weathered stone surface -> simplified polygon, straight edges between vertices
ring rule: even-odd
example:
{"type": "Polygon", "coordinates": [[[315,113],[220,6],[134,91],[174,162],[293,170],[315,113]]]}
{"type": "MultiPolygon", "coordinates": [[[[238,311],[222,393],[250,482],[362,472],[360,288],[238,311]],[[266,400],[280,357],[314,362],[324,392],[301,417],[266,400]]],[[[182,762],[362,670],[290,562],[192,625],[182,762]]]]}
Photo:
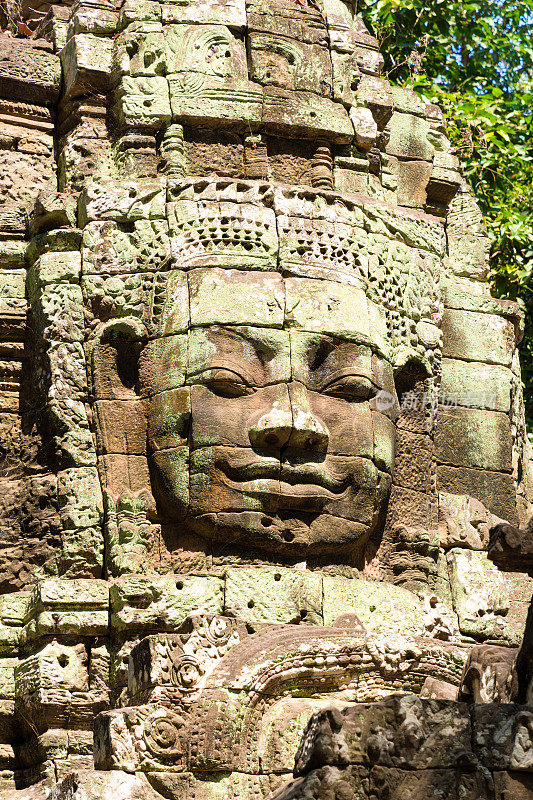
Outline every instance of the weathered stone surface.
{"type": "Polygon", "coordinates": [[[444,344],[443,349],[443,355],[471,361],[478,361],[490,364],[498,364],[509,366],[511,362],[512,344],[514,340],[514,330],[511,324],[503,318],[490,314],[476,314],[470,311],[446,310],[443,317],[444,344]]]}
{"type": "Polygon", "coordinates": [[[511,374],[509,370],[500,366],[453,359],[443,358],[442,365],[442,391],[445,396],[457,398],[458,405],[462,406],[483,408],[489,410],[508,412],[510,408],[511,374]]]}
{"type": "Polygon", "coordinates": [[[335,625],[335,620],[343,614],[354,613],[367,630],[385,630],[408,635],[421,632],[420,603],[416,595],[404,589],[390,585],[385,586],[377,582],[336,578],[324,576],[324,625],[335,625]]]}
{"type": "Polygon", "coordinates": [[[437,470],[437,490],[447,492],[469,495],[481,501],[486,508],[498,517],[515,522],[517,518],[516,511],[515,491],[511,475],[492,471],[442,465],[438,465],[437,470]]]}
{"type": "Polygon", "coordinates": [[[239,618],[253,622],[288,623],[301,621],[307,624],[322,624],[322,580],[319,575],[305,571],[291,571],[283,569],[240,570],[228,570],[226,577],[224,599],[226,613],[231,613],[239,618]],[[278,600],[283,596],[283,606],[278,600]]]}
{"type": "Polygon", "coordinates": [[[444,408],[439,411],[439,427],[435,442],[436,456],[439,461],[459,466],[490,469],[506,472],[511,470],[511,451],[510,420],[506,414],[476,409],[444,408]]]}
{"type": "Polygon", "coordinates": [[[474,734],[473,749],[480,760],[487,768],[495,770],[518,770],[531,771],[531,713],[527,707],[504,703],[475,704],[472,717],[474,734]]]}
{"type": "Polygon", "coordinates": [[[302,775],[317,766],[327,764],[341,767],[348,764],[378,765],[419,770],[465,766],[472,764],[474,758],[470,741],[470,721],[465,704],[461,707],[450,701],[424,700],[411,696],[393,696],[373,705],[355,705],[341,710],[329,709],[316,715],[311,720],[296,757],[295,776],[302,775]]]}
{"type": "Polygon", "coordinates": [[[501,647],[490,645],[482,645],[472,648],[463,675],[460,690],[461,698],[476,703],[501,702],[508,702],[515,697],[517,689],[517,680],[515,672],[515,665],[517,653],[516,648],[501,647]]]}
{"type": "Polygon", "coordinates": [[[132,575],[117,579],[110,587],[111,625],[119,631],[143,631],[148,632],[162,628],[167,631],[175,630],[191,613],[200,611],[218,613],[222,613],[223,595],[223,585],[220,579],[212,576],[183,576],[153,577],[132,575]]]}
{"type": "Polygon", "coordinates": [[[61,72],[59,60],[51,51],[50,45],[42,40],[31,41],[23,40],[14,40],[4,35],[1,40],[0,76],[2,83],[2,97],[12,100],[40,104],[54,105],[58,97],[61,79],[61,72]]]}
{"type": "Polygon", "coordinates": [[[482,636],[488,638],[505,638],[508,629],[504,618],[509,608],[509,598],[501,575],[488,560],[485,553],[471,550],[454,548],[449,552],[448,557],[454,606],[459,618],[459,626],[462,633],[476,637],[482,636]]]}

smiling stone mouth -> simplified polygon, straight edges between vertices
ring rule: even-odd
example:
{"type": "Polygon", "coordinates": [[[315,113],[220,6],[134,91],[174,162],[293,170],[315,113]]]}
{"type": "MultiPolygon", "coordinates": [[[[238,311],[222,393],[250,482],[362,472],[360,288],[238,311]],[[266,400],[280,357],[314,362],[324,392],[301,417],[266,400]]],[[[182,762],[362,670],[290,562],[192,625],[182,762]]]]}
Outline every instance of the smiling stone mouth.
{"type": "Polygon", "coordinates": [[[226,484],[238,491],[250,492],[256,494],[274,494],[283,496],[316,497],[321,497],[325,499],[337,499],[344,494],[353,483],[353,476],[349,475],[339,479],[326,474],[310,465],[289,468],[279,464],[263,464],[257,463],[235,467],[225,463],[218,463],[217,467],[224,475],[226,484]]]}

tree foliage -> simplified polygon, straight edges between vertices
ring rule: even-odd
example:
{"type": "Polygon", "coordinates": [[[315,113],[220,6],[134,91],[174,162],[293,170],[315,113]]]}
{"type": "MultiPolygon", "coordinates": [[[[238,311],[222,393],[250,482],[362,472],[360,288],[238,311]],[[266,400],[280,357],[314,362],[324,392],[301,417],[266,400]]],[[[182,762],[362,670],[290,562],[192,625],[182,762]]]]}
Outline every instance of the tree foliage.
{"type": "Polygon", "coordinates": [[[454,151],[460,158],[463,172],[479,201],[492,240],[490,277],[496,294],[521,301],[525,312],[526,329],[522,350],[522,366],[528,426],[533,430],[533,35],[533,0],[359,0],[358,11],[381,42],[387,76],[394,82],[407,83],[429,100],[440,105],[448,119],[448,132],[454,151]]]}

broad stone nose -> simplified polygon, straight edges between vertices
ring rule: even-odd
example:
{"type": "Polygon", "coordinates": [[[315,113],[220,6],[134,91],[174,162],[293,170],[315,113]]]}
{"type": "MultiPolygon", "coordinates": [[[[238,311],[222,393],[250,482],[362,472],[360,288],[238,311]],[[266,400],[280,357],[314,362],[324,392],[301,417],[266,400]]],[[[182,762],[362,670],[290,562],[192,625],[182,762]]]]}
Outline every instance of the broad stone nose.
{"type": "Polygon", "coordinates": [[[291,404],[292,420],[292,430],[287,444],[290,450],[312,450],[318,452],[326,452],[329,442],[329,432],[325,424],[313,414],[310,408],[307,389],[302,383],[294,382],[289,385],[289,395],[291,404]]]}
{"type": "Polygon", "coordinates": [[[287,386],[283,385],[279,394],[271,405],[271,408],[250,426],[248,433],[252,447],[257,450],[280,451],[288,442],[293,429],[293,421],[290,401],[287,386]]]}
{"type": "Polygon", "coordinates": [[[300,450],[324,452],[327,448],[329,441],[329,433],[326,427],[310,410],[307,390],[302,384],[292,383],[284,387],[288,394],[280,395],[268,412],[261,416],[257,422],[250,427],[249,432],[250,442],[255,449],[280,451],[286,447],[292,450],[300,450]]]}

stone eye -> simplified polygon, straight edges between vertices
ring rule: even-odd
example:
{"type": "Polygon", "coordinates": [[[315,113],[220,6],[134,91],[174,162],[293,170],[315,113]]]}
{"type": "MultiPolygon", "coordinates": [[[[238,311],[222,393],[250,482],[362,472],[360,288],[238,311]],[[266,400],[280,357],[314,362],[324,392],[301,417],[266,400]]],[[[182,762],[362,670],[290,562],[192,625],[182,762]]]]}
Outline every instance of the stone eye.
{"type": "Polygon", "coordinates": [[[350,401],[361,401],[368,400],[376,395],[377,390],[373,384],[367,378],[356,375],[347,375],[333,381],[323,389],[323,393],[350,401]]]}
{"type": "Polygon", "coordinates": [[[247,383],[243,377],[231,370],[219,368],[211,370],[203,376],[202,382],[215,394],[222,397],[233,398],[251,394],[253,390],[247,383]]]}

